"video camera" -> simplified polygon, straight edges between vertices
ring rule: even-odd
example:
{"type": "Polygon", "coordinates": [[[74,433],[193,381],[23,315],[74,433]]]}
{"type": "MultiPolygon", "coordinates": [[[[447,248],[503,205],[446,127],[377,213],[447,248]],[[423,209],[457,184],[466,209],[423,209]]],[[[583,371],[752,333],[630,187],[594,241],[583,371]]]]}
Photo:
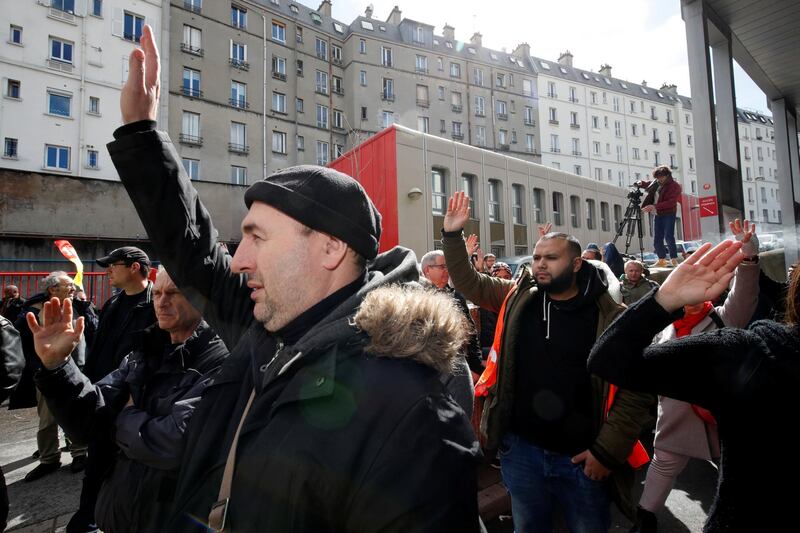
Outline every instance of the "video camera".
{"type": "Polygon", "coordinates": [[[641,199],[644,194],[645,188],[640,186],[637,182],[632,183],[634,184],[629,185],[629,191],[626,197],[633,203],[638,204],[641,202],[641,199]]]}

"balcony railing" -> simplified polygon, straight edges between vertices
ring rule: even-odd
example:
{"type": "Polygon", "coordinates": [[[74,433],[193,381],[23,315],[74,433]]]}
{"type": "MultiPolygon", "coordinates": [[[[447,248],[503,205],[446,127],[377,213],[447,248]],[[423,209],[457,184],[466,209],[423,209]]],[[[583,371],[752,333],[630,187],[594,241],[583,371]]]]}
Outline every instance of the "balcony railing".
{"type": "Polygon", "coordinates": [[[426,67],[416,66],[415,71],[417,73],[424,74],[428,74],[428,68],[426,67]]]}
{"type": "Polygon", "coordinates": [[[676,144],[676,142],[672,140],[671,140],[668,142],[669,146],[675,146],[676,144]]]}
{"type": "Polygon", "coordinates": [[[338,87],[334,86],[331,91],[335,94],[340,95],[344,95],[344,91],[342,87],[338,87]]]}
{"type": "Polygon", "coordinates": [[[203,96],[202,90],[193,88],[192,87],[182,86],[181,89],[182,94],[186,96],[198,98],[203,96]]]}
{"type": "Polygon", "coordinates": [[[561,152],[560,148],[556,147],[550,147],[550,152],[553,153],[559,153],[561,152]]]}
{"type": "Polygon", "coordinates": [[[231,66],[240,70],[247,71],[249,70],[249,63],[246,61],[234,58],[229,58],[229,63],[231,66]]]}
{"type": "Polygon", "coordinates": [[[502,143],[498,145],[498,149],[501,151],[509,151],[510,149],[510,145],[508,144],[502,144],[502,143]]]}
{"type": "Polygon", "coordinates": [[[580,129],[580,124],[578,123],[571,123],[570,126],[571,128],[576,129],[580,129]]]}
{"type": "Polygon", "coordinates": [[[425,107],[425,108],[429,107],[430,103],[428,99],[419,99],[419,97],[416,101],[417,106],[421,107],[425,107]]]}
{"type": "Polygon", "coordinates": [[[660,139],[656,138],[653,138],[652,141],[655,144],[660,144],[660,139]]]}
{"type": "Polygon", "coordinates": [[[573,150],[572,153],[572,155],[577,156],[582,156],[582,152],[579,150],[573,150]]]}
{"type": "Polygon", "coordinates": [[[500,120],[504,120],[504,121],[508,120],[508,114],[506,113],[502,113],[498,112],[497,115],[497,119],[500,120]]]}
{"type": "Polygon", "coordinates": [[[463,133],[459,132],[453,132],[452,134],[452,138],[455,140],[463,140],[464,136],[463,133]]]}
{"type": "Polygon", "coordinates": [[[234,143],[228,143],[228,148],[229,152],[233,153],[242,154],[249,154],[249,148],[247,145],[234,143]]]}
{"type": "Polygon", "coordinates": [[[181,43],[180,45],[181,51],[200,56],[204,56],[204,50],[201,48],[194,47],[187,43],[181,43]]]}
{"type": "Polygon", "coordinates": [[[272,71],[272,77],[281,81],[286,81],[287,77],[288,76],[284,73],[276,71],[272,71]]]}
{"type": "Polygon", "coordinates": [[[462,105],[456,104],[452,104],[451,106],[451,110],[456,113],[461,113],[462,111],[462,105]]]}
{"type": "Polygon", "coordinates": [[[559,121],[555,119],[550,119],[548,124],[557,125],[559,124],[559,121]]]}
{"type": "Polygon", "coordinates": [[[535,126],[535,120],[531,119],[524,119],[524,125],[529,126],[535,126]]]}
{"type": "Polygon", "coordinates": [[[337,65],[342,65],[343,61],[342,58],[338,57],[333,57],[332,60],[333,63],[337,65]]]}
{"type": "Polygon", "coordinates": [[[380,94],[382,100],[387,101],[393,102],[395,101],[395,97],[394,93],[391,93],[386,91],[382,91],[380,94]]]}
{"type": "Polygon", "coordinates": [[[49,16],[69,23],[76,24],[76,16],[74,12],[61,10],[56,7],[50,7],[49,16]]]}
{"type": "Polygon", "coordinates": [[[190,134],[179,133],[179,142],[183,144],[199,146],[203,146],[203,138],[200,136],[188,135],[190,134]]]}
{"type": "Polygon", "coordinates": [[[249,107],[249,102],[242,98],[229,98],[229,104],[233,107],[243,109],[248,109],[249,107]]]}
{"type": "Polygon", "coordinates": [[[481,110],[476,110],[475,112],[475,116],[478,117],[485,117],[485,111],[481,110]]]}
{"type": "Polygon", "coordinates": [[[578,103],[579,101],[579,99],[575,97],[569,97],[569,101],[573,103],[578,103]]]}

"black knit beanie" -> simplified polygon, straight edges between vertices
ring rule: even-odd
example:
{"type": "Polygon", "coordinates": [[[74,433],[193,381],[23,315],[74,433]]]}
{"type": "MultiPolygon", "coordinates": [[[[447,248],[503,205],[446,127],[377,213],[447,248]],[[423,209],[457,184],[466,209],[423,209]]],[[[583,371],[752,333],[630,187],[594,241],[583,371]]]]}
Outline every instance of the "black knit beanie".
{"type": "Polygon", "coordinates": [[[353,250],[368,259],[376,258],[381,232],[381,216],[361,185],[350,176],[330,168],[310,165],[301,165],[284,169],[250,186],[245,193],[245,203],[248,209],[255,200],[265,203],[312,229],[334,236],[348,244],[353,250]]]}

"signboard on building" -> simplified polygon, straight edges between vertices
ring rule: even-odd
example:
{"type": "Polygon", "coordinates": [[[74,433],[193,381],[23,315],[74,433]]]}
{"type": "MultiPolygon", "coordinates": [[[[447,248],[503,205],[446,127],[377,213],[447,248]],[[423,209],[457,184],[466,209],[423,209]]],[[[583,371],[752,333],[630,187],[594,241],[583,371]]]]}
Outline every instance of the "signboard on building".
{"type": "Polygon", "coordinates": [[[700,217],[710,217],[718,215],[718,211],[717,196],[708,196],[706,197],[701,197],[699,201],[700,217]]]}

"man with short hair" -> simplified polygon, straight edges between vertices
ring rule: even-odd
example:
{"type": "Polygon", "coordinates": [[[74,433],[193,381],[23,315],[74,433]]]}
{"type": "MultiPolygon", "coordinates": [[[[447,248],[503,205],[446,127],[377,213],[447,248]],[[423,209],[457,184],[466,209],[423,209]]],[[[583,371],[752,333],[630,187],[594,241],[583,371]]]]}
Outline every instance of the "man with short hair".
{"type": "MultiPolygon", "coordinates": [[[[40,424],[37,433],[37,448],[39,464],[24,477],[26,482],[35,481],[60,469],[59,429],[57,422],[43,397],[35,387],[33,377],[36,371],[41,367],[41,363],[35,352],[32,333],[26,318],[26,314],[31,314],[34,320],[38,320],[44,303],[55,296],[61,300],[70,299],[74,296],[75,290],[74,280],[63,271],[53,271],[40,282],[42,292],[31,297],[26,303],[25,307],[15,323],[15,327],[19,331],[26,363],[21,382],[12,396],[11,408],[30,407],[34,399],[40,424]]],[[[85,467],[87,445],[68,441],[72,462],[70,469],[75,473],[80,472],[85,467]]],[[[82,334],[71,353],[78,366],[83,366],[85,361],[85,340],[82,334]]]]}
{"type": "Polygon", "coordinates": [[[623,298],[623,303],[629,306],[643,297],[655,288],[659,287],[658,283],[646,277],[644,269],[644,264],[638,260],[630,260],[625,263],[623,276],[620,279],[620,288],[623,298]]]}
{"type": "Polygon", "coordinates": [[[152,289],[157,323],[133,335],[133,349],[123,360],[118,368],[94,384],[83,374],[69,355],[71,344],[84,327],[84,320],[71,327],[71,302],[67,301],[60,308],[56,300],[45,304],[46,326],[40,327],[30,321],[37,352],[44,366],[36,375],[36,383],[56,418],[68,434],[83,441],[100,435],[113,434],[120,449],[113,468],[106,470],[96,508],[97,524],[102,530],[116,533],[148,531],[161,531],[170,507],[185,442],[184,433],[202,392],[217,372],[228,353],[224,344],[177,288],[166,271],[161,268],[152,289]]]}
{"type": "Polygon", "coordinates": [[[682,187],[672,178],[671,169],[667,166],[663,165],[655,168],[652,173],[654,179],[650,181],[640,181],[636,184],[647,189],[647,195],[642,203],[642,213],[655,214],[653,233],[655,252],[659,259],[655,266],[660,267],[670,266],[665,259],[668,248],[672,266],[678,266],[677,251],[674,234],[677,211],[677,203],[681,200],[682,187]],[[666,238],[666,249],[663,243],[666,238]]]}
{"type": "Polygon", "coordinates": [[[289,167],[253,184],[245,193],[246,215],[242,223],[242,239],[232,258],[217,245],[217,233],[167,134],[156,130],[160,76],[159,58],[151,28],[145,25],[141,39],[142,48],[131,51],[129,75],[121,95],[123,125],[107,148],[156,251],[180,288],[232,350],[214,382],[207,388],[188,428],[187,450],[181,466],[172,517],[161,529],[172,532],[218,530],[298,533],[312,531],[478,531],[476,467],[480,451],[469,421],[439,381],[439,373],[456,358],[464,334],[449,326],[462,321],[456,309],[423,306],[442,296],[421,289],[406,305],[392,307],[393,296],[406,294],[400,284],[418,280],[416,259],[412,251],[400,247],[379,255],[380,214],[359,183],[336,170],[314,166],[289,167]]]}
{"type": "Polygon", "coordinates": [[[491,352],[486,372],[477,385],[487,393],[480,427],[488,449],[499,449],[503,479],[511,495],[514,524],[518,532],[551,531],[554,505],[561,506],[570,531],[607,532],[610,525],[610,505],[612,498],[631,519],[636,513],[630,492],[634,474],[628,463],[655,398],[621,389],[615,392],[613,405],[609,405],[610,384],[590,374],[586,367],[588,355],[597,337],[624,308],[610,297],[605,274],[581,256],[581,244],[572,236],[556,232],[544,234],[535,245],[531,267],[525,267],[517,282],[478,274],[470,267],[463,242],[462,229],[469,219],[469,198],[461,191],[450,198],[442,232],[443,249],[455,287],[471,301],[494,312],[502,312],[498,319],[499,353],[491,352]]]}
{"type": "Polygon", "coordinates": [[[493,266],[497,259],[494,253],[489,253],[485,254],[483,264],[483,272],[490,273],[493,266]]]}
{"type": "MultiPolygon", "coordinates": [[[[97,328],[93,335],[92,344],[83,373],[94,384],[118,368],[124,359],[133,349],[134,333],[144,330],[156,322],[152,296],[153,284],[147,279],[151,263],[146,253],[138,247],[123,246],[96,260],[99,266],[107,269],[109,283],[119,291],[105,302],[100,313],[97,328]]],[[[79,508],[67,524],[67,533],[92,533],[98,529],[94,519],[94,511],[98,496],[106,471],[112,468],[118,449],[111,435],[94,434],[88,444],[88,455],[79,508]]]]}
{"type": "Polygon", "coordinates": [[[6,285],[3,291],[4,298],[0,302],[0,316],[4,317],[13,323],[15,321],[25,305],[25,300],[20,297],[20,293],[18,287],[14,285],[6,285]]]}

